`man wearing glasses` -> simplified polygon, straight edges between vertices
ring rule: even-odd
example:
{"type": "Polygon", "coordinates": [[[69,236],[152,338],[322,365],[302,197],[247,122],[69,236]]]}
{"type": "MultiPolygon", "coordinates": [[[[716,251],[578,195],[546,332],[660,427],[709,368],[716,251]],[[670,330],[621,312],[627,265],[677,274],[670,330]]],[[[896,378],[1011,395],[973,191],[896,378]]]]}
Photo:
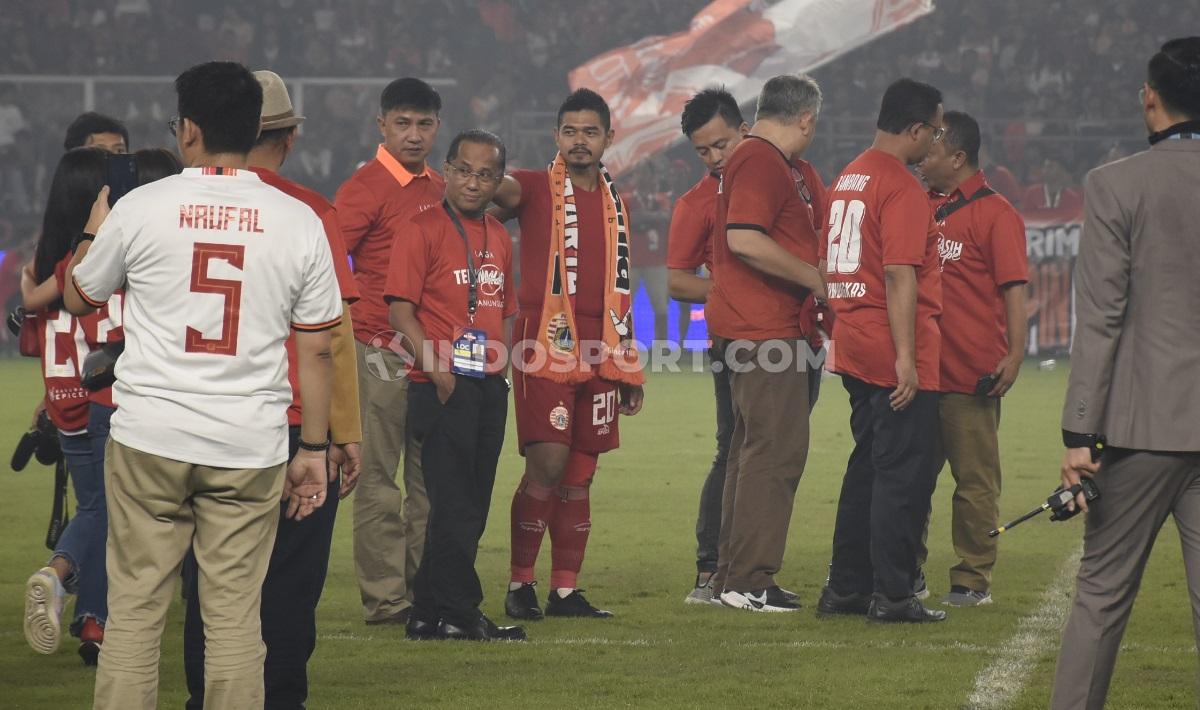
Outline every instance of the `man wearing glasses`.
{"type": "Polygon", "coordinates": [[[914,593],[920,540],[940,464],[937,450],[941,291],[937,231],[928,197],[907,167],[919,163],[942,136],[942,96],[935,87],[901,78],[884,92],[873,145],[846,167],[831,187],[821,257],[828,284],[828,297],[837,318],[828,369],[841,375],[851,401],[851,431],[855,441],[843,482],[835,528],[829,580],[818,603],[818,614],[865,614],[875,622],[928,622],[944,620],[945,612],[926,609],[914,593]]]}
{"type": "Polygon", "coordinates": [[[468,130],[453,138],[444,164],[446,191],[440,205],[414,216],[394,240],[384,298],[389,304],[389,323],[402,334],[415,359],[407,401],[411,438],[420,443],[424,480],[430,503],[423,555],[413,586],[414,604],[405,629],[409,639],[495,640],[518,641],[526,637],[521,627],[498,627],[479,610],[484,595],[474,566],[479,542],[484,530],[506,426],[508,387],[506,381],[508,338],[517,309],[515,293],[510,293],[513,245],[503,225],[485,212],[505,172],[505,147],[498,137],[484,130],[468,130]]]}

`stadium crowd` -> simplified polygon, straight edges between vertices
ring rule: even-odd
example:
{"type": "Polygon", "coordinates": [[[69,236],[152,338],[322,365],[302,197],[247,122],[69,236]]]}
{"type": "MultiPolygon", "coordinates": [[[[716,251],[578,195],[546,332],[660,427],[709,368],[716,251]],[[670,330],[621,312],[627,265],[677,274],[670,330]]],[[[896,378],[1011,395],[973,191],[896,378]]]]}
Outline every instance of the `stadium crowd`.
{"type": "MultiPolygon", "coordinates": [[[[706,2],[657,0],[615,7],[515,0],[484,0],[480,3],[298,0],[258,3],[119,0],[99,4],[70,0],[50,0],[31,18],[10,14],[0,17],[0,30],[14,41],[0,61],[0,75],[154,75],[214,56],[274,68],[286,77],[349,77],[338,85],[310,87],[303,110],[321,129],[288,167],[288,174],[329,195],[371,148],[367,127],[380,85],[354,85],[353,79],[414,75],[456,82],[442,92],[455,98],[445,118],[450,125],[475,125],[509,135],[512,165],[540,165],[550,160],[540,139],[566,85],[566,72],[592,57],[649,35],[679,32],[706,2]]],[[[1133,102],[1137,67],[1154,45],[1148,38],[1200,22],[1200,9],[1189,5],[1140,7],[1134,0],[1118,0],[1104,17],[1089,0],[1021,1],[1008,3],[942,3],[939,10],[814,72],[832,94],[824,134],[814,146],[813,160],[822,175],[831,175],[849,160],[860,137],[868,133],[881,89],[896,72],[939,84],[954,104],[985,117],[985,138],[1005,138],[991,159],[1008,167],[1022,184],[1038,183],[1044,155],[1039,137],[1050,136],[1075,181],[1118,143],[1122,155],[1137,145],[1137,125],[1122,124],[1125,92],[1133,102]]],[[[23,82],[0,86],[0,155],[13,156],[0,176],[0,216],[32,215],[42,205],[62,126],[83,108],[80,86],[23,82]],[[14,170],[15,164],[39,166],[32,170],[14,170]]],[[[171,115],[167,83],[146,85],[100,84],[94,107],[127,122],[136,145],[155,144],[165,139],[164,121],[171,115]]]]}

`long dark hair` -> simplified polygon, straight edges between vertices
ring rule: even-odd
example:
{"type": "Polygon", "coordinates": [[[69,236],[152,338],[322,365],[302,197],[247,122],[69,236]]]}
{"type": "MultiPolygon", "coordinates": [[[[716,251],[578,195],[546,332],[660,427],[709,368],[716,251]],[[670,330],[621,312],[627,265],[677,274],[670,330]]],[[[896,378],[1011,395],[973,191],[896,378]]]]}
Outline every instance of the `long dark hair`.
{"type": "Polygon", "coordinates": [[[66,152],[59,161],[52,180],[43,219],[41,234],[35,252],[35,280],[40,283],[51,277],[57,264],[70,252],[73,241],[86,225],[96,196],[105,183],[107,154],[103,149],[91,147],[79,147],[66,152]]]}
{"type": "Polygon", "coordinates": [[[181,161],[173,152],[163,148],[149,148],[136,151],[135,156],[139,187],[166,177],[180,173],[183,168],[181,161]]]}

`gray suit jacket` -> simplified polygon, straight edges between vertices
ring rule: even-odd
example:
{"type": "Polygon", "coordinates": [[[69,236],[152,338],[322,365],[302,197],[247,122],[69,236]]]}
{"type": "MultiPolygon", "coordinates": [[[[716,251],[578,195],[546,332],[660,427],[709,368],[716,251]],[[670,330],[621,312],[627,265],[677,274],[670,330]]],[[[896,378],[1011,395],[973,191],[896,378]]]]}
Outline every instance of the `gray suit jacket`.
{"type": "Polygon", "coordinates": [[[1163,140],[1146,151],[1092,170],[1085,183],[1085,216],[1075,273],[1076,329],[1071,351],[1071,371],[1062,420],[1063,429],[1078,433],[1104,435],[1112,446],[1142,450],[1200,452],[1200,140],[1163,140]]]}

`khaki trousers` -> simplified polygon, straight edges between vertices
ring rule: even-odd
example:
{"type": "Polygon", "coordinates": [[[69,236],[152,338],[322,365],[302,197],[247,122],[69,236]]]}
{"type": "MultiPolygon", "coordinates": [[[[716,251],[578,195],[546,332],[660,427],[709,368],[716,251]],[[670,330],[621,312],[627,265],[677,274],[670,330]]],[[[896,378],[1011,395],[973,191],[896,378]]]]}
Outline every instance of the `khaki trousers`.
{"type": "Polygon", "coordinates": [[[362,469],[354,498],[354,559],[365,621],[382,621],[412,607],[412,587],[420,562],[429,507],[422,474],[420,445],[406,436],[408,379],[394,377],[401,367],[400,357],[385,348],[369,348],[356,341],[361,414],[363,430],[362,469]],[[395,477],[402,458],[404,462],[402,490],[395,477]]]}
{"type": "Polygon", "coordinates": [[[1155,538],[1169,515],[1173,516],[1181,541],[1196,643],[1200,647],[1200,453],[1174,454],[1108,448],[1095,479],[1102,497],[1090,503],[1085,520],[1083,550],[1073,604],[1063,634],[1051,703],[1052,710],[1103,709],[1123,636],[1155,538]]]}
{"type": "Polygon", "coordinates": [[[942,393],[938,402],[943,451],[955,482],[951,513],[952,544],[959,561],[950,571],[950,584],[984,592],[990,589],[992,573],[997,557],[997,538],[990,538],[987,533],[999,525],[999,499],[1001,491],[1001,472],[998,439],[1001,399],[954,393],[942,393]]]}
{"type": "Polygon", "coordinates": [[[107,563],[109,580],[109,614],[96,680],[93,707],[97,710],[153,710],[156,706],[161,635],[182,561],[190,546],[194,551],[199,565],[199,590],[206,637],[205,674],[205,709],[238,710],[263,707],[265,647],[261,639],[260,616],[261,592],[278,523],[285,464],[263,469],[230,469],[201,466],[155,456],[125,446],[110,438],[106,448],[105,473],[108,513],[107,563]]]}
{"type": "Polygon", "coordinates": [[[744,592],[759,590],[775,585],[774,575],[781,569],[795,493],[806,462],[809,440],[809,385],[804,346],[791,340],[757,342],[720,340],[713,345],[723,349],[725,362],[731,363],[730,386],[733,409],[733,426],[724,485],[715,589],[744,592]],[[789,365],[780,372],[761,364],[777,362],[778,356],[790,359],[789,365]]]}

